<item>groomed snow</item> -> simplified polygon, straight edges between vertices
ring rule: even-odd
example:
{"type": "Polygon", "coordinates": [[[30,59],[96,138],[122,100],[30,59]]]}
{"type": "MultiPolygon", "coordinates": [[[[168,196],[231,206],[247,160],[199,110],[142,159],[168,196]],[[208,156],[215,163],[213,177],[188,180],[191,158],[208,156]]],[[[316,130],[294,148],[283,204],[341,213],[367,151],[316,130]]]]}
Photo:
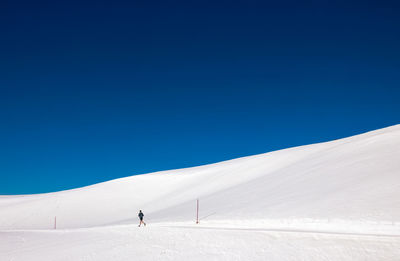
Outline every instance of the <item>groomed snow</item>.
{"type": "Polygon", "coordinates": [[[132,225],[124,225],[83,229],[64,230],[54,231],[17,231],[1,232],[0,237],[0,259],[10,261],[30,261],[49,260],[72,261],[105,261],[116,260],[120,261],[143,260],[255,260],[285,261],[290,260],[319,261],[327,260],[352,261],[356,260],[369,261],[398,261],[400,254],[400,242],[398,238],[377,236],[338,235],[333,234],[288,232],[253,230],[227,229],[208,229],[200,227],[164,227],[156,225],[142,228],[132,225]]]}
{"type": "Polygon", "coordinates": [[[45,194],[17,196],[0,196],[0,260],[200,260],[400,260],[400,124],[391,127],[335,141],[299,147],[198,167],[160,172],[123,178],[78,189],[45,194]],[[140,208],[144,211],[147,227],[137,228],[137,213],[140,208]],[[200,225],[195,224],[196,198],[200,199],[200,225]],[[57,230],[52,229],[57,215],[57,230]]]}

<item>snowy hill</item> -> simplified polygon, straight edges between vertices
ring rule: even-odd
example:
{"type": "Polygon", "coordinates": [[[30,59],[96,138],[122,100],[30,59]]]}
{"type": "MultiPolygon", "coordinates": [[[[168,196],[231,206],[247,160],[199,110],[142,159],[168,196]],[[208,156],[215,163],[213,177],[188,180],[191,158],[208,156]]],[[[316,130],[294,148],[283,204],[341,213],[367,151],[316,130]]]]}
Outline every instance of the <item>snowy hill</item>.
{"type": "Polygon", "coordinates": [[[244,226],[279,226],[305,228],[324,226],[328,229],[335,229],[329,224],[342,224],[341,228],[374,232],[393,232],[400,219],[400,200],[400,125],[391,127],[344,139],[272,152],[199,167],[160,172],[123,178],[78,189],[45,194],[21,196],[0,196],[0,229],[51,229],[56,215],[59,228],[80,228],[106,225],[135,223],[137,211],[142,208],[149,223],[164,222],[194,222],[195,214],[195,199],[200,198],[200,217],[205,217],[204,222],[240,224],[244,226]]]}
{"type": "Polygon", "coordinates": [[[82,260],[104,261],[113,260],[331,260],[394,260],[399,260],[400,246],[400,124],[391,127],[340,140],[288,149],[204,166],[128,177],[77,189],[45,194],[17,196],[0,196],[0,260],[41,260],[73,261],[82,260]],[[137,213],[140,208],[144,211],[147,228],[137,227],[137,213]],[[195,224],[196,198],[200,199],[200,224],[195,224]],[[55,215],[57,219],[57,230],[53,229],[55,215]]]}

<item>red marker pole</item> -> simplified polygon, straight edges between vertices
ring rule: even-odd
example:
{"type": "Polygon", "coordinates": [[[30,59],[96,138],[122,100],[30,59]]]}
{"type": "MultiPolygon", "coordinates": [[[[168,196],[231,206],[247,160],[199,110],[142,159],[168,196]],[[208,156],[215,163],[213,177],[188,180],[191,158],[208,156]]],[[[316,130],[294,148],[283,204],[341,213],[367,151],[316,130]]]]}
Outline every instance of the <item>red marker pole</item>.
{"type": "Polygon", "coordinates": [[[197,199],[197,209],[196,220],[196,224],[199,224],[199,199],[197,199]]]}

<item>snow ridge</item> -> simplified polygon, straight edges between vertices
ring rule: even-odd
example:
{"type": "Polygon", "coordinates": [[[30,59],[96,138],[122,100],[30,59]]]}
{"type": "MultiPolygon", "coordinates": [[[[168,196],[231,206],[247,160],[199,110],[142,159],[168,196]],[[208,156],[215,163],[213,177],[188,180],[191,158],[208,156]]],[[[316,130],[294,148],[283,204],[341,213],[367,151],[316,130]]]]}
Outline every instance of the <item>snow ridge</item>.
{"type": "Polygon", "coordinates": [[[137,210],[142,209],[149,224],[192,224],[195,216],[195,199],[200,198],[202,222],[211,226],[239,227],[251,229],[273,228],[302,230],[380,234],[400,234],[400,208],[395,208],[400,204],[400,124],[390,127],[343,139],[322,143],[298,147],[197,167],[167,171],[127,177],[77,189],[44,194],[0,197],[0,229],[52,229],[54,217],[57,216],[58,228],[84,228],[109,225],[136,223],[137,210]]]}

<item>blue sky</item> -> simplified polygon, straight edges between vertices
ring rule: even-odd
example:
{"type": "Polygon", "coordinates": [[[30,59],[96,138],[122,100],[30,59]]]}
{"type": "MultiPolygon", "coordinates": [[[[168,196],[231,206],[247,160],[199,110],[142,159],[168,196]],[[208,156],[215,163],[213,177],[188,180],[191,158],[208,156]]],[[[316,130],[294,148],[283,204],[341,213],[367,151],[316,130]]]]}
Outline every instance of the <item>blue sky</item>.
{"type": "Polygon", "coordinates": [[[391,1],[340,2],[336,1],[280,1],[276,3],[265,1],[78,1],[5,2],[0,9],[0,179],[0,194],[22,194],[48,192],[79,187],[116,178],[155,171],[194,166],[301,145],[345,137],[399,123],[400,105],[400,5],[391,1]]]}

